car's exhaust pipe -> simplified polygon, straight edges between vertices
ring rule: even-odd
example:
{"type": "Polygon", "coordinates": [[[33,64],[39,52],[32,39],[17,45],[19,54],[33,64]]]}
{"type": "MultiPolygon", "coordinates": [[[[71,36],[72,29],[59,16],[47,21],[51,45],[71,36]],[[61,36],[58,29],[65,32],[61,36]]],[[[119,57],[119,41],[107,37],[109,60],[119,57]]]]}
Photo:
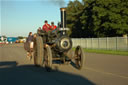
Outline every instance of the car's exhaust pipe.
{"type": "Polygon", "coordinates": [[[61,29],[62,35],[65,35],[66,33],[66,8],[60,8],[61,14],[61,29]]]}
{"type": "Polygon", "coordinates": [[[61,14],[61,28],[66,28],[66,8],[60,8],[61,14]]]}

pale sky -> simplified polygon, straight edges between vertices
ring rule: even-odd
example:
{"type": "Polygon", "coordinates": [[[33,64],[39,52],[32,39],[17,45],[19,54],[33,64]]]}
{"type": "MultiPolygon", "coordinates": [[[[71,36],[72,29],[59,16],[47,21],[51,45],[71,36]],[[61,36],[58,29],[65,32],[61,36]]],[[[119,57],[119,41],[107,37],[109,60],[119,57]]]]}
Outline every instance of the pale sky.
{"type": "Polygon", "coordinates": [[[56,25],[60,20],[60,7],[65,7],[70,0],[0,0],[0,35],[5,35],[11,37],[23,36],[27,36],[29,32],[31,32],[35,33],[38,28],[38,27],[42,27],[43,23],[44,25],[44,20],[48,20],[49,23],[51,23],[51,21],[54,21],[56,25]]]}

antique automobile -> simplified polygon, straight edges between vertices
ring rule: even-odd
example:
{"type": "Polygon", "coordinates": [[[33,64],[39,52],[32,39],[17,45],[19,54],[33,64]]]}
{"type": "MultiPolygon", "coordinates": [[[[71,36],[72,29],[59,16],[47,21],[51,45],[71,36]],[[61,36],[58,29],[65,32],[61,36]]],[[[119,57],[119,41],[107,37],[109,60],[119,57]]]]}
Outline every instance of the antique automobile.
{"type": "Polygon", "coordinates": [[[52,68],[52,65],[56,63],[56,61],[60,61],[60,63],[65,64],[67,62],[75,61],[74,62],[74,64],[77,69],[81,69],[83,65],[84,61],[84,54],[82,49],[81,46],[77,46],[75,49],[74,54],[72,52],[72,43],[73,45],[71,38],[67,35],[67,31],[70,29],[66,28],[66,8],[60,8],[61,12],[61,23],[56,30],[50,31],[51,32],[46,32],[42,30],[38,31],[37,34],[36,38],[34,42],[34,64],[37,66],[42,66],[46,68],[47,70],[52,68]]]}

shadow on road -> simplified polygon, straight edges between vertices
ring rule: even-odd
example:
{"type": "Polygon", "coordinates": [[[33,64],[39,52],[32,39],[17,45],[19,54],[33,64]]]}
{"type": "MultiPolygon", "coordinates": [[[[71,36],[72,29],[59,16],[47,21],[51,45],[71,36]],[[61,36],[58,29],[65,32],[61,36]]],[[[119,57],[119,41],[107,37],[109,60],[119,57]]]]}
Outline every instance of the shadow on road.
{"type": "Polygon", "coordinates": [[[87,79],[81,76],[69,73],[67,73],[59,71],[54,71],[54,70],[51,72],[46,72],[46,70],[45,69],[40,67],[36,67],[33,65],[27,65],[17,66],[17,63],[14,61],[7,62],[9,61],[5,62],[0,62],[0,85],[96,85],[87,79]]]}

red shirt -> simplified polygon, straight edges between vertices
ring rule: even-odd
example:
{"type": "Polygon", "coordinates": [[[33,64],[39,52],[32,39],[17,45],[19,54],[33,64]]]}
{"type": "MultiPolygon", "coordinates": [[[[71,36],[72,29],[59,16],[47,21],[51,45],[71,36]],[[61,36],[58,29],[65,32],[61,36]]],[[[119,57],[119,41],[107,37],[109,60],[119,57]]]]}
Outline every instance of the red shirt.
{"type": "Polygon", "coordinates": [[[48,24],[46,25],[45,23],[42,28],[43,30],[47,32],[51,30],[51,26],[48,24]]]}
{"type": "Polygon", "coordinates": [[[51,30],[54,30],[58,27],[56,25],[51,25],[51,30]]]}

